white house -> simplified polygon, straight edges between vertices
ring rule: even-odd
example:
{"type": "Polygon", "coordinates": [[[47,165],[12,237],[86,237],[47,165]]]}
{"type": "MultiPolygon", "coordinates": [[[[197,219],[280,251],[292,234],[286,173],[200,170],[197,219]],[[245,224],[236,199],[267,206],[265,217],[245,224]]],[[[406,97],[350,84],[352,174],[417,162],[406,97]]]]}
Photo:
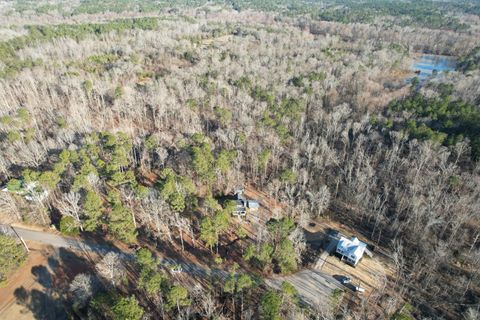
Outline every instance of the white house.
{"type": "Polygon", "coordinates": [[[344,260],[351,265],[356,266],[362,257],[366,249],[366,244],[360,241],[355,237],[348,239],[342,236],[339,240],[337,245],[336,252],[342,256],[342,260],[344,260]]]}
{"type": "Polygon", "coordinates": [[[259,209],[260,205],[258,201],[250,199],[246,199],[243,194],[244,190],[243,188],[238,188],[235,190],[236,198],[237,196],[236,202],[236,206],[232,214],[235,216],[242,217],[246,215],[248,210],[249,211],[255,211],[259,209]]]}

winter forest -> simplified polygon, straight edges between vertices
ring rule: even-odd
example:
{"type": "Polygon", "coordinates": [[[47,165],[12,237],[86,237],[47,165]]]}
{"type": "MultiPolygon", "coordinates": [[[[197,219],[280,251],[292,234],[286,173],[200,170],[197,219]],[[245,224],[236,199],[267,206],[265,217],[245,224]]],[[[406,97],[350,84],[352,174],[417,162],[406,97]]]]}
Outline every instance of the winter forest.
{"type": "Polygon", "coordinates": [[[0,4],[0,319],[390,319],[480,319],[480,1],[336,0],[225,1],[83,0],[56,1],[2,0],[0,4]],[[343,239],[365,245],[365,255],[353,266],[339,250],[343,239]]]}

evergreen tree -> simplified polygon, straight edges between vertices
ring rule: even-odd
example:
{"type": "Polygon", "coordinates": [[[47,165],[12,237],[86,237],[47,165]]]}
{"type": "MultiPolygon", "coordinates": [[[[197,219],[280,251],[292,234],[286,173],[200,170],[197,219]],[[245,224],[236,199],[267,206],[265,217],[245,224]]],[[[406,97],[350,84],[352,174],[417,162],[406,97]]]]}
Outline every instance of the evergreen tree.
{"type": "Polygon", "coordinates": [[[138,263],[141,269],[145,268],[151,270],[156,270],[158,264],[157,260],[153,257],[152,253],[149,249],[145,248],[142,248],[137,251],[135,255],[137,263],[138,263]]]}
{"type": "Polygon", "coordinates": [[[231,215],[231,208],[227,206],[227,208],[220,210],[215,213],[213,217],[206,217],[202,219],[200,226],[200,238],[209,246],[211,250],[214,245],[218,245],[219,235],[224,232],[229,228],[231,215]]]}
{"type": "Polygon", "coordinates": [[[123,206],[121,202],[117,202],[113,204],[113,206],[109,218],[109,228],[112,234],[118,239],[126,243],[134,243],[136,240],[137,232],[132,220],[132,212],[128,209],[123,206]]]}
{"type": "Polygon", "coordinates": [[[200,239],[204,241],[205,241],[206,245],[210,247],[210,251],[212,248],[218,241],[218,235],[215,224],[213,219],[209,217],[206,217],[202,219],[200,226],[200,239]]]}
{"type": "Polygon", "coordinates": [[[276,259],[282,273],[290,272],[297,269],[296,254],[295,249],[292,242],[288,239],[283,239],[280,244],[276,249],[272,258],[276,259]]]}
{"type": "Polygon", "coordinates": [[[282,301],[282,297],[273,290],[269,290],[262,296],[260,304],[261,308],[261,314],[263,319],[272,320],[281,320],[280,313],[282,301]]]}
{"type": "Polygon", "coordinates": [[[296,304],[300,303],[299,294],[296,288],[290,283],[286,281],[283,281],[281,286],[282,290],[282,293],[291,301],[296,304]]]}
{"type": "Polygon", "coordinates": [[[201,180],[208,183],[213,181],[214,177],[214,170],[215,159],[212,153],[212,148],[208,142],[204,142],[198,146],[192,147],[192,152],[193,158],[192,162],[194,170],[201,180]]]}
{"type": "Polygon", "coordinates": [[[97,229],[104,211],[103,204],[103,200],[96,192],[89,190],[86,195],[84,201],[83,206],[85,217],[84,227],[86,231],[94,231],[97,229]]]}
{"type": "Polygon", "coordinates": [[[115,319],[132,320],[138,320],[142,319],[144,312],[143,308],[139,304],[137,300],[134,296],[131,296],[127,298],[122,298],[118,300],[115,304],[112,309],[113,314],[115,319]]]}
{"type": "Polygon", "coordinates": [[[62,216],[61,220],[60,221],[60,231],[63,233],[67,235],[77,235],[79,232],[79,228],[74,218],[70,216],[62,216]]]}
{"type": "Polygon", "coordinates": [[[192,203],[192,200],[195,189],[193,182],[189,179],[176,174],[172,169],[168,168],[161,171],[160,176],[161,181],[159,185],[161,195],[174,211],[180,212],[184,211],[188,203],[192,203]]]}
{"type": "Polygon", "coordinates": [[[27,253],[21,244],[17,244],[14,238],[13,238],[0,234],[0,284],[5,280],[8,273],[13,270],[17,268],[24,262],[27,257],[27,253]]]}
{"type": "Polygon", "coordinates": [[[187,306],[191,304],[191,300],[188,297],[188,291],[185,287],[179,286],[174,286],[172,287],[171,287],[166,296],[167,303],[166,304],[167,309],[171,309],[176,307],[179,312],[181,307],[187,306]]]}
{"type": "Polygon", "coordinates": [[[225,174],[229,171],[232,163],[236,155],[236,152],[234,151],[221,150],[217,157],[216,162],[216,168],[220,173],[225,174]]]}
{"type": "Polygon", "coordinates": [[[159,273],[153,270],[147,268],[143,268],[141,272],[138,284],[139,288],[144,289],[150,296],[154,296],[160,292],[162,288],[166,283],[167,279],[159,273]]]}

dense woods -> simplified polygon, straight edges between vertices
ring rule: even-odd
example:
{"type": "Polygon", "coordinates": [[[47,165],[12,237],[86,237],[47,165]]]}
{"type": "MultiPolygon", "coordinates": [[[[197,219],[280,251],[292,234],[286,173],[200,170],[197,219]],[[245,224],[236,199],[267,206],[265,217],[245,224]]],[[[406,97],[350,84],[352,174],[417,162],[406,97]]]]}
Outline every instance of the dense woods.
{"type": "MultiPolygon", "coordinates": [[[[63,235],[100,239],[137,251],[110,252],[98,258],[90,269],[74,275],[65,291],[63,305],[72,318],[104,319],[351,319],[476,318],[480,301],[480,136],[479,1],[366,1],[210,1],[89,1],[71,2],[14,1],[1,4],[4,22],[0,22],[0,176],[0,222],[53,226],[63,235]],[[303,232],[313,221],[335,221],[355,229],[392,262],[393,274],[385,279],[385,285],[366,298],[348,300],[342,290],[333,291],[323,308],[306,305],[293,285],[285,280],[277,290],[267,285],[264,278],[290,275],[311,265],[314,253],[303,232]],[[253,216],[242,220],[234,216],[236,204],[233,194],[237,186],[249,186],[279,204],[265,222],[253,216]],[[419,54],[427,53],[452,55],[458,58],[458,71],[439,73],[420,83],[410,67],[419,54]],[[169,254],[188,262],[188,280],[178,276],[180,266],[163,257],[169,254]]],[[[26,258],[21,247],[12,243],[4,253],[17,258],[1,260],[0,281],[26,258]]]]}
{"type": "Polygon", "coordinates": [[[467,54],[463,56],[459,59],[460,64],[460,68],[465,71],[469,71],[474,70],[479,68],[480,64],[480,47],[476,47],[467,54]]]}

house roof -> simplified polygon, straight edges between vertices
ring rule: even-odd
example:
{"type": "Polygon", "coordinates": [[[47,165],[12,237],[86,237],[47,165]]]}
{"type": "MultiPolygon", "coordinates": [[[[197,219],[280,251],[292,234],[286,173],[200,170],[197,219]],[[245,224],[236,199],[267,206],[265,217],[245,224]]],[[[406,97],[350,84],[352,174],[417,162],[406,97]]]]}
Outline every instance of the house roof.
{"type": "Polygon", "coordinates": [[[255,209],[260,207],[260,203],[258,201],[254,200],[248,200],[247,202],[247,206],[252,209],[255,209]]]}
{"type": "Polygon", "coordinates": [[[354,237],[350,239],[346,238],[342,236],[339,241],[337,245],[337,252],[340,248],[342,254],[350,258],[354,257],[355,258],[352,258],[357,260],[361,258],[366,248],[366,244],[358,240],[358,238],[354,237]]]}

